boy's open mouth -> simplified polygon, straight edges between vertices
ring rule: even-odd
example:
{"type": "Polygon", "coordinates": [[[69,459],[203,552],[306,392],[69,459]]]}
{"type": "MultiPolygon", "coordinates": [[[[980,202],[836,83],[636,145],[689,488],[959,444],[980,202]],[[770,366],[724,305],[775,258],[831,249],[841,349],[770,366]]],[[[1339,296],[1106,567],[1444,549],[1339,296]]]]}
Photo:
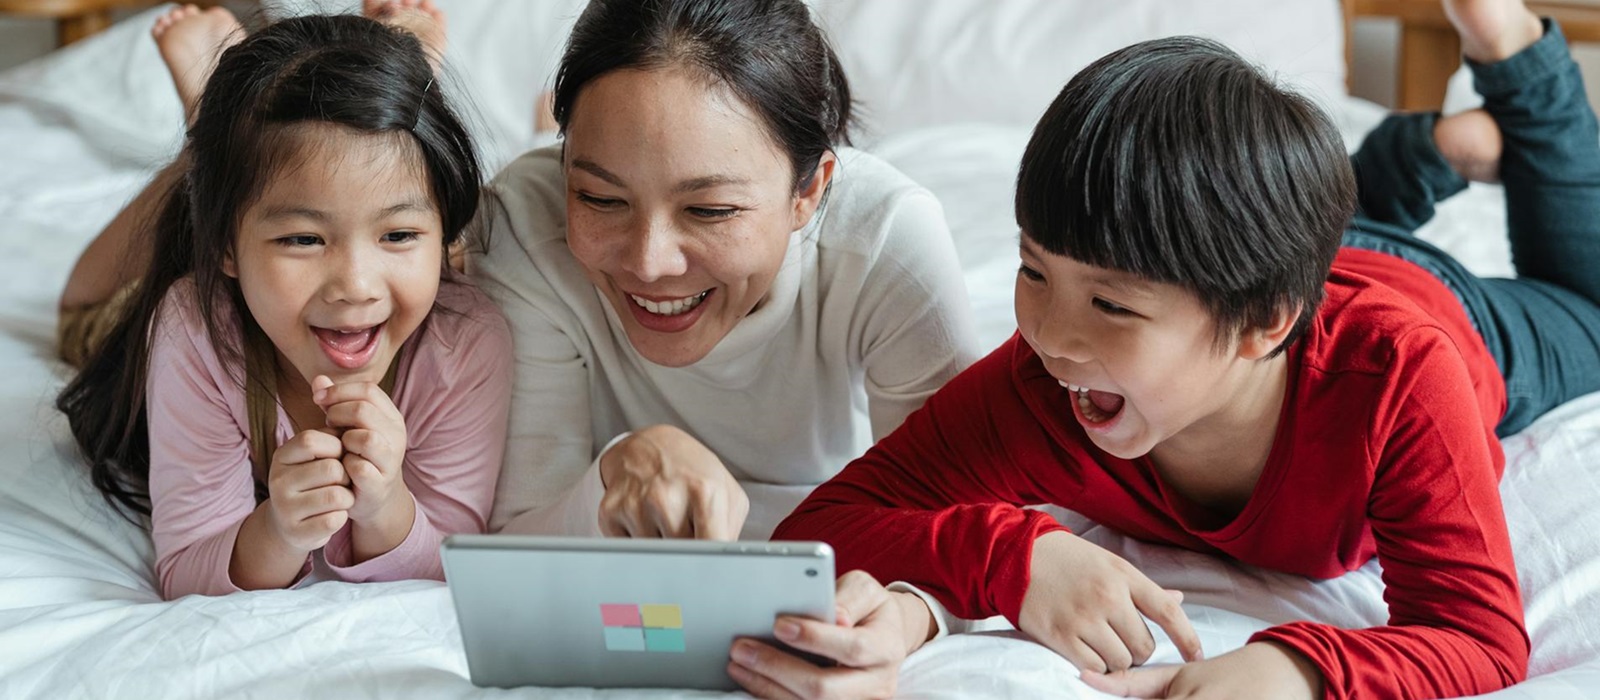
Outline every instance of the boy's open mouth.
{"type": "Polygon", "coordinates": [[[1091,424],[1102,424],[1112,420],[1120,413],[1125,403],[1124,397],[1115,393],[1093,390],[1061,381],[1062,386],[1074,393],[1078,409],[1085,421],[1091,424]]]}

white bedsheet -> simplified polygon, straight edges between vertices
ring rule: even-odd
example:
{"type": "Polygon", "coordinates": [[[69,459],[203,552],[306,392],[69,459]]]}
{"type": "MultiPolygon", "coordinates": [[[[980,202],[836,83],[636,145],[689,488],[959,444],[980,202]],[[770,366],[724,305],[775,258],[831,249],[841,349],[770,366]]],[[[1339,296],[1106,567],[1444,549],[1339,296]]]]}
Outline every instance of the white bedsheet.
{"type": "MultiPolygon", "coordinates": [[[[170,92],[89,92],[79,73],[115,64],[133,87],[159,84],[163,76],[138,27],[121,27],[61,58],[0,77],[0,398],[0,698],[414,697],[418,698],[619,696],[633,692],[533,689],[498,691],[471,687],[447,591],[438,583],[318,584],[303,590],[262,592],[162,603],[155,592],[148,535],[106,508],[73,457],[63,419],[50,406],[65,373],[50,357],[55,298],[77,253],[175,144],[175,133],[125,128],[176,117],[170,92]],[[57,78],[48,91],[17,78],[44,74],[57,78]],[[121,107],[127,120],[107,119],[121,107]]],[[[1504,700],[1562,700],[1600,696],[1600,448],[1600,394],[1564,406],[1506,444],[1509,466],[1502,486],[1528,612],[1534,679],[1488,697],[1504,700]]],[[[998,343],[1011,329],[1010,288],[1015,268],[1015,228],[1010,219],[1010,192],[1025,130],[958,124],[886,137],[876,149],[936,192],[945,202],[988,343],[998,343]]],[[[1127,540],[1091,526],[1083,534],[1122,554],[1165,585],[1188,591],[1186,607],[1212,656],[1239,645],[1253,630],[1306,617],[1351,626],[1380,624],[1385,616],[1376,564],[1324,583],[1239,566],[1196,554],[1127,540]]],[[[1065,661],[1011,631],[956,636],[930,645],[905,662],[901,687],[903,697],[1095,698],[1065,661]]],[[[1480,273],[1506,270],[1498,190],[1478,187],[1446,206],[1426,235],[1459,254],[1480,273]]],[[[1375,108],[1351,101],[1338,106],[1352,139],[1375,122],[1375,108]]],[[[1163,643],[1155,661],[1176,661],[1173,647],[1163,643]]],[[[709,694],[656,692],[657,697],[701,697],[709,694]]]]}

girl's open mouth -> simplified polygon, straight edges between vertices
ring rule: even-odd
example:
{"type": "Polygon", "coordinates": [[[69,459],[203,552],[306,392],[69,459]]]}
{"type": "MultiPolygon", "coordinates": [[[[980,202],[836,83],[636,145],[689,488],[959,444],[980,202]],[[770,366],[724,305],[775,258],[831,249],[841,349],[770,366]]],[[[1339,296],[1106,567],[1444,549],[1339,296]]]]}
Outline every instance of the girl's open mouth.
{"type": "Polygon", "coordinates": [[[385,324],[360,329],[342,330],[313,327],[314,332],[325,355],[337,366],[346,370],[360,369],[370,363],[378,349],[380,333],[385,324]]]}

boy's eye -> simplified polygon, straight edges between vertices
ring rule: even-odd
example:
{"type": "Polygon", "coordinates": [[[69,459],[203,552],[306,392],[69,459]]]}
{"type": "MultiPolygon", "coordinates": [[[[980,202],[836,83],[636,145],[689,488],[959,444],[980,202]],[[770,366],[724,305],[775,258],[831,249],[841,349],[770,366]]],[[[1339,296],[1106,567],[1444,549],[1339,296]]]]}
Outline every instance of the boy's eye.
{"type": "Polygon", "coordinates": [[[420,235],[418,232],[406,230],[404,231],[396,231],[385,233],[381,240],[386,243],[405,243],[418,239],[420,235]]]}
{"type": "Polygon", "coordinates": [[[1019,267],[1018,273],[1026,279],[1036,282],[1041,281],[1044,279],[1041,273],[1031,268],[1025,264],[1024,264],[1019,267]]]}
{"type": "Polygon", "coordinates": [[[321,241],[318,236],[306,234],[296,235],[278,237],[274,242],[285,247],[307,247],[319,244],[321,241]]]}
{"type": "Polygon", "coordinates": [[[1098,309],[1103,312],[1110,315],[1131,315],[1133,311],[1097,297],[1092,300],[1093,305],[1098,309]]]}
{"type": "Polygon", "coordinates": [[[732,207],[726,208],[688,207],[686,211],[696,217],[704,219],[723,219],[730,218],[736,215],[740,210],[732,207]]]}
{"type": "Polygon", "coordinates": [[[597,209],[613,209],[621,206],[624,203],[619,199],[598,197],[580,192],[575,195],[579,201],[597,209]]]}

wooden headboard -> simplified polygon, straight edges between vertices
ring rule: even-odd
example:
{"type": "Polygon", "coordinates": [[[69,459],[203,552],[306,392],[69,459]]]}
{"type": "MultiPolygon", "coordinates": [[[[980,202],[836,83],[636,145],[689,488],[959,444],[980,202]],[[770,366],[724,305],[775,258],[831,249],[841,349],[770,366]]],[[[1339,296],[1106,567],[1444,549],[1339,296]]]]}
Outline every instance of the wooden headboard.
{"type": "MultiPolygon", "coordinates": [[[[1442,105],[1448,80],[1461,64],[1459,38],[1446,18],[1440,0],[1342,0],[1345,12],[1346,66],[1353,72],[1352,26],[1355,20],[1362,18],[1387,18],[1397,20],[1400,26],[1396,82],[1396,107],[1403,110],[1436,110],[1442,105]]],[[[1528,6],[1540,15],[1553,17],[1559,21],[1569,42],[1600,42],[1600,1],[1529,1],[1528,6]]]]}

